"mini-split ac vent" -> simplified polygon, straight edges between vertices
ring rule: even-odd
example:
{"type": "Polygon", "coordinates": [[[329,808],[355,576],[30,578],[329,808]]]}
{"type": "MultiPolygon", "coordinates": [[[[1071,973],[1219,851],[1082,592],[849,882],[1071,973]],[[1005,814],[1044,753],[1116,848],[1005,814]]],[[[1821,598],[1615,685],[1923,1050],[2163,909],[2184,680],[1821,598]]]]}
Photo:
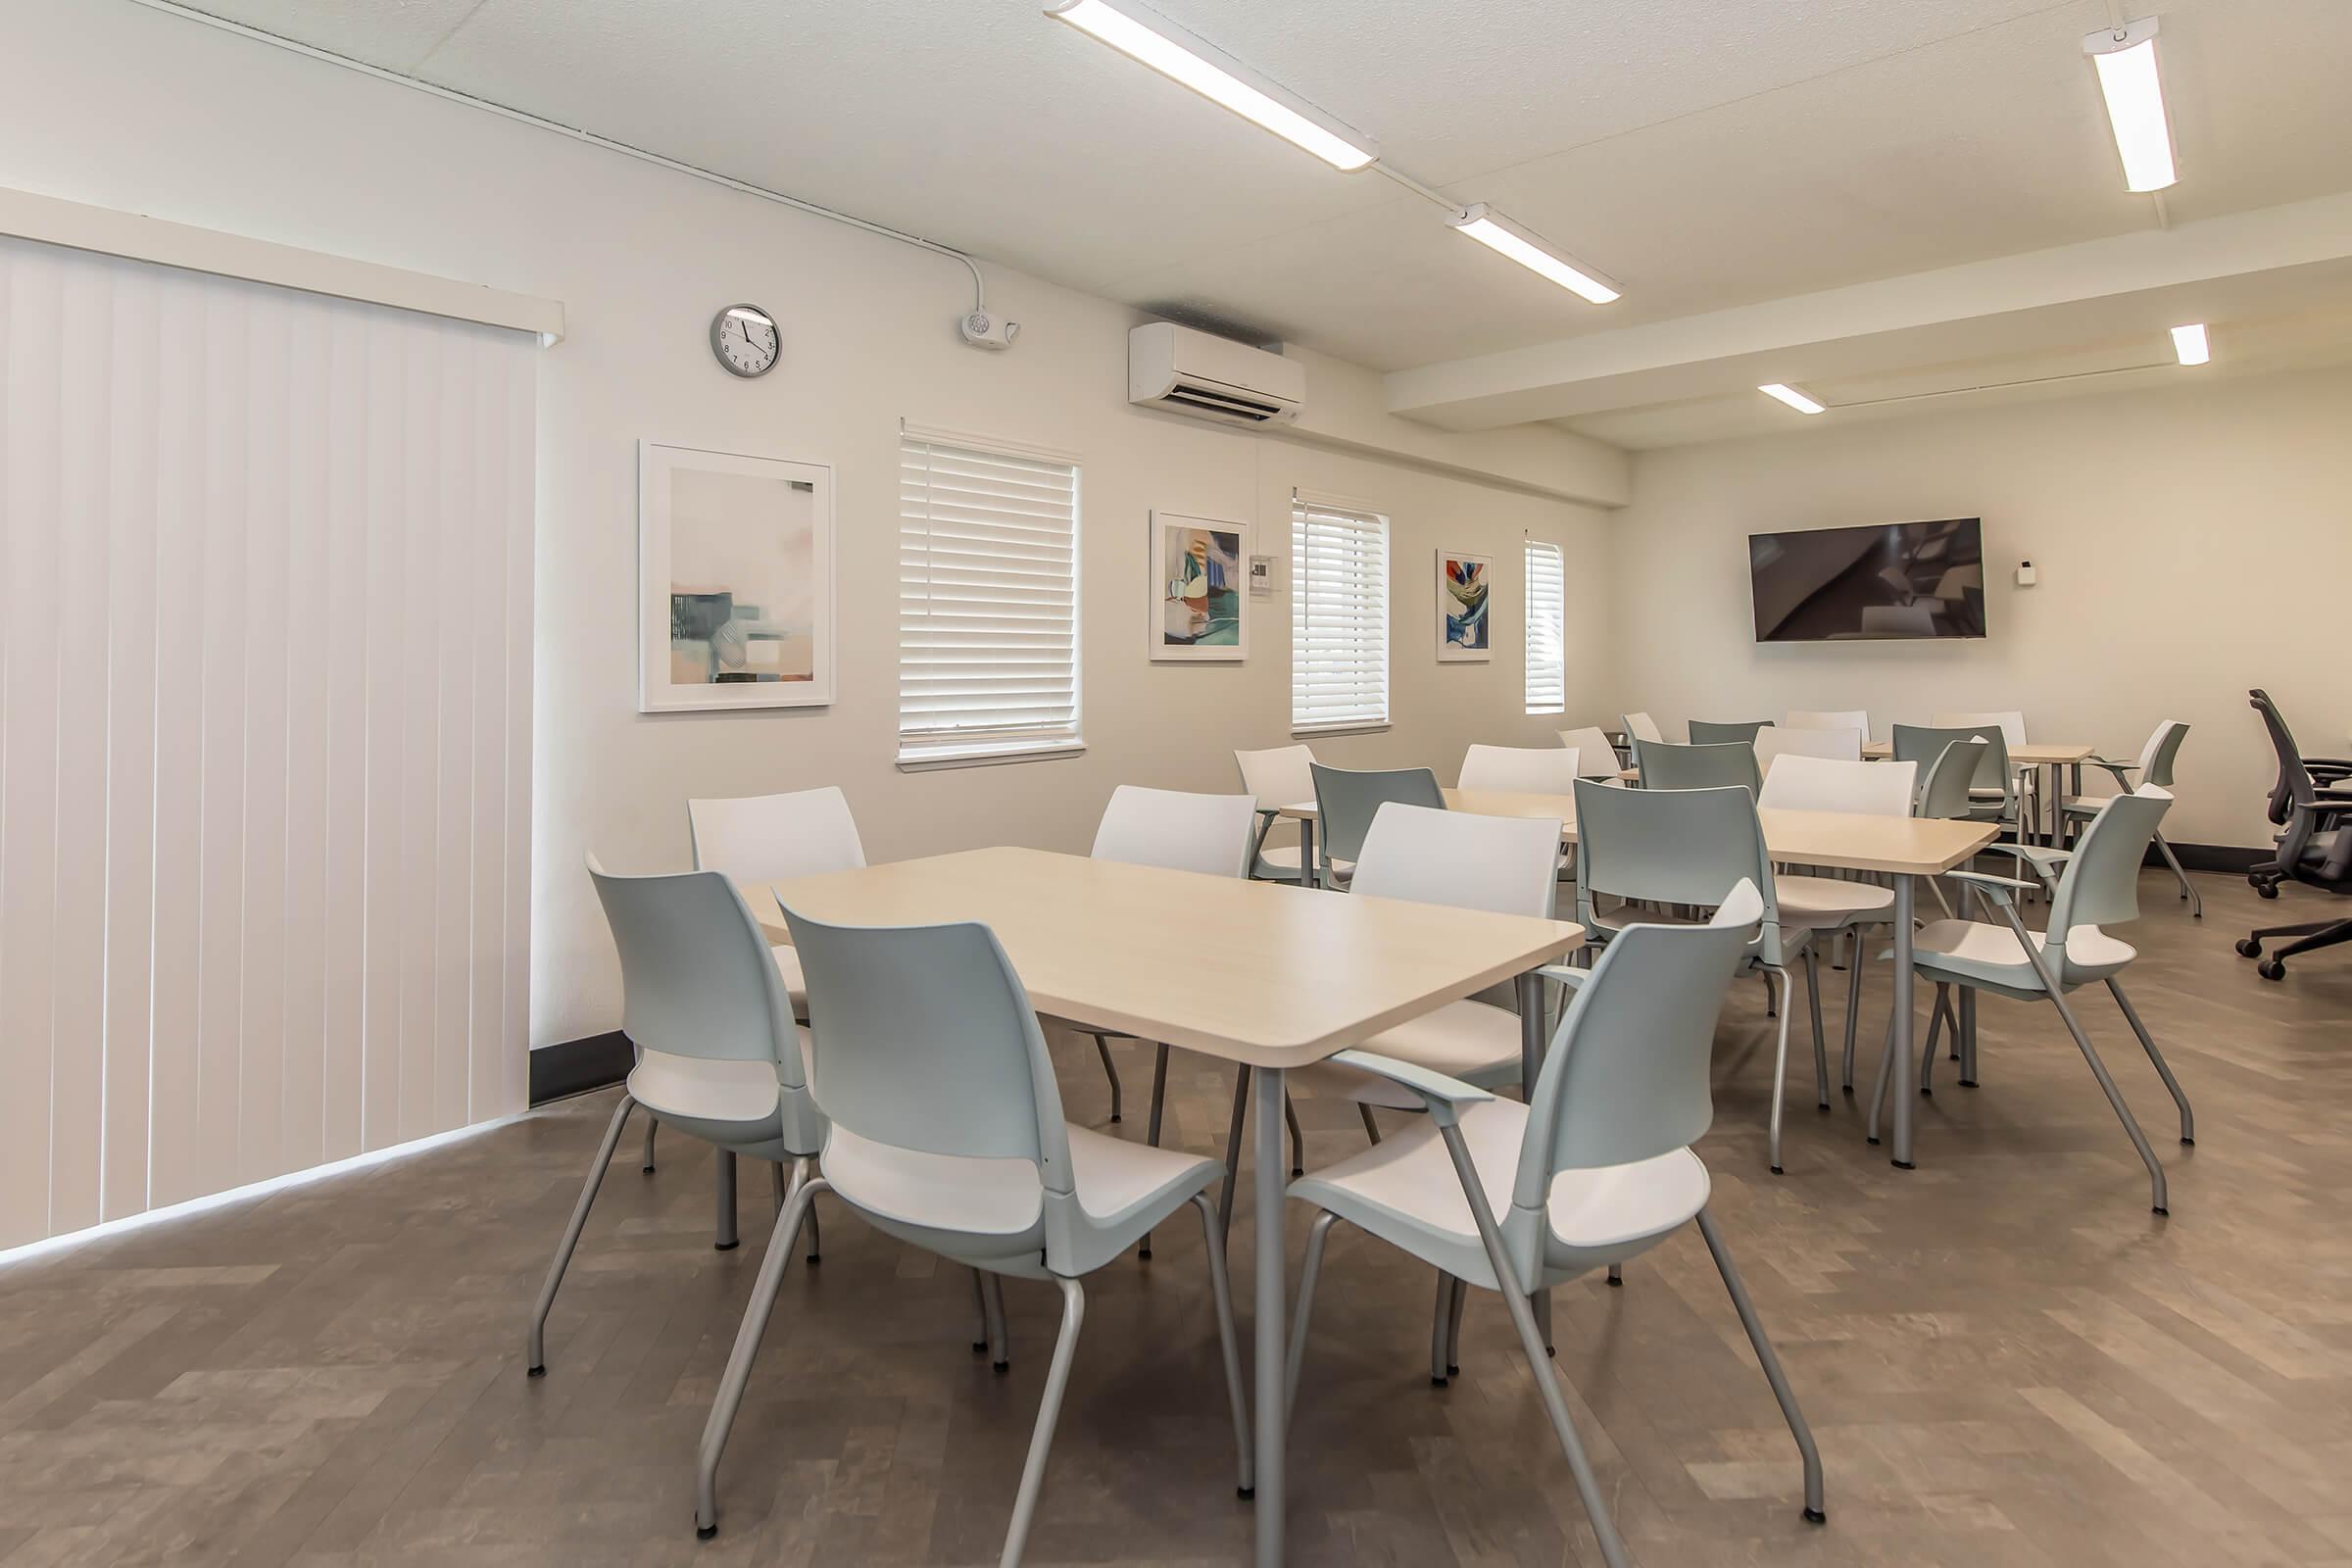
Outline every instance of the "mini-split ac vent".
{"type": "Polygon", "coordinates": [[[1286,422],[1297,417],[1304,397],[1304,368],[1298,362],[1244,344],[1164,321],[1136,327],[1130,332],[1129,401],[1136,405],[1221,422],[1253,425],[1286,422]]]}

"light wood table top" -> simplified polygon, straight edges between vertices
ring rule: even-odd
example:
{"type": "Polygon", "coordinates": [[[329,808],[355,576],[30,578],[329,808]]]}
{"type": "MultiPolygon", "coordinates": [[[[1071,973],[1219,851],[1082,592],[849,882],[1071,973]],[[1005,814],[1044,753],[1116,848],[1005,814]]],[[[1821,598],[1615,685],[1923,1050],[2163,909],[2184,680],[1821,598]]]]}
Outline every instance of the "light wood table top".
{"type": "Polygon", "coordinates": [[[772,943],[790,941],[777,897],[810,917],[848,924],[898,924],[978,920],[993,927],[1040,1012],[1082,1026],[1112,1030],[1258,1066],[1291,1067],[1311,1063],[1402,1021],[1563,956],[1584,943],[1578,924],[1138,866],[1029,849],[997,847],[746,887],[746,898],[772,943]]]}
{"type": "MultiPolygon", "coordinates": [[[[2011,764],[2025,766],[2062,766],[2085,760],[2096,754],[2096,747],[2079,743],[2032,743],[2009,748],[2008,757],[2011,764]]],[[[1873,742],[1864,746],[1862,754],[1866,760],[1886,760],[1892,756],[1891,742],[1873,742]]]]}
{"type": "MultiPolygon", "coordinates": [[[[1998,825],[1990,822],[1760,808],[1768,855],[1777,861],[1898,874],[1933,875],[1962,864],[1998,836],[1998,825]]],[[[1446,790],[1444,795],[1450,809],[1498,816],[1560,818],[1564,843],[1577,842],[1574,798],[1561,796],[1446,790]]],[[[1308,818],[1318,815],[1313,802],[1282,808],[1283,814],[1308,818]]]]}

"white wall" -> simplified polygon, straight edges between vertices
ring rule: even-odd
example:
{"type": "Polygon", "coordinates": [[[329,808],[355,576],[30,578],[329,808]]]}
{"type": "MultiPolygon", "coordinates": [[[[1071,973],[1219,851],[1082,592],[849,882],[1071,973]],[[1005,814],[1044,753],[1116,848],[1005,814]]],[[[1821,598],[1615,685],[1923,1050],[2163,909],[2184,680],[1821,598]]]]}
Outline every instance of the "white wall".
{"type": "MultiPolygon", "coordinates": [[[[1018,349],[996,355],[962,346],[952,329],[969,281],[952,262],[515,122],[116,0],[5,0],[0,74],[0,183],[560,299],[571,333],[540,365],[533,1044],[614,1027],[618,975],[580,859],[591,847],[618,867],[684,865],[686,797],[841,783],[878,859],[994,841],[1083,849],[1102,801],[1118,782],[1232,788],[1232,748],[1279,744],[1288,734],[1287,603],[1262,604],[1245,667],[1150,665],[1144,648],[1146,513],[1154,507],[1250,520],[1287,557],[1287,496],[1293,484],[1365,499],[1394,515],[1393,732],[1325,742],[1333,760],[1429,762],[1448,778],[1469,741],[1546,741],[1557,722],[1521,713],[1519,540],[1527,533],[1566,546],[1573,597],[1607,571],[1608,533],[1600,511],[1324,448],[1260,438],[1128,409],[1124,401],[1125,309],[1016,274],[991,271],[991,306],[1024,323],[1018,349]],[[910,774],[895,769],[895,445],[900,418],[1078,451],[1084,458],[1085,757],[1070,760],[910,774]],[[834,465],[839,531],[840,698],[829,710],[642,717],[633,702],[634,443],[647,437],[834,465]],[[1430,624],[1435,548],[1489,550],[1501,561],[1498,656],[1488,665],[1437,665],[1430,624]],[[745,384],[715,367],[704,338],[713,309],[748,298],[779,316],[786,347],[777,372],[745,384]]],[[[1611,452],[1562,436],[1550,470],[1596,496],[1623,482],[1611,452]]],[[[1607,676],[1597,662],[1569,669],[1570,722],[1598,719],[1607,676]]],[[[1444,436],[1422,435],[1415,458],[1445,463],[1444,436]]],[[[1316,381],[1359,372],[1317,361],[1316,381]]]]}
{"type": "Polygon", "coordinates": [[[2168,837],[2186,843],[2267,846],[2263,805],[2276,768],[2245,690],[2264,686],[2282,704],[2306,752],[2342,754],[2352,723],[2341,595],[2352,572],[2352,369],[2208,381],[2189,371],[2164,390],[1919,416],[1638,455],[1635,505],[1617,515],[1611,583],[1618,697],[1664,719],[1769,717],[1795,709],[1868,708],[1879,739],[1893,721],[1925,721],[1935,710],[2023,709],[2031,735],[2094,743],[2110,755],[2132,756],[2160,718],[2190,722],[2168,837]],[[1987,553],[1989,637],[1965,643],[1754,645],[1743,536],[1749,532],[1982,514],[1987,553]],[[2036,564],[2038,587],[2013,585],[2021,557],[2036,564]]]}

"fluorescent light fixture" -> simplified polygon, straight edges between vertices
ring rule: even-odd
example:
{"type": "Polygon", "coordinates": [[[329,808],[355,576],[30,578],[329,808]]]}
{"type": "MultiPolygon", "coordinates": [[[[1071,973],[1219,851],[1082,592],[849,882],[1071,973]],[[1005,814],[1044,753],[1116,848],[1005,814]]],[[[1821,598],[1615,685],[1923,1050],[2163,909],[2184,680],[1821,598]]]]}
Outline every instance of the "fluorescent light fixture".
{"type": "Polygon", "coordinates": [[[1758,390],[1802,414],[1817,415],[1825,412],[1825,406],[1797,389],[1782,383],[1771,383],[1758,386],[1758,390]]]}
{"type": "Polygon", "coordinates": [[[2185,367],[2202,366],[2210,361],[2210,351],[2206,327],[2202,322],[2172,327],[2171,334],[2179,363],[2185,367]]]}
{"type": "Polygon", "coordinates": [[[2082,46],[2093,59],[2129,187],[2134,193],[2160,190],[2176,183],[2177,175],[2155,50],[2158,19],[2150,17],[2087,35],[2082,46]]]}
{"type": "Polygon", "coordinates": [[[1156,15],[1147,23],[1134,14],[1143,8],[1102,0],[1063,0],[1045,8],[1045,14],[1071,24],[1141,63],[1269,130],[1345,172],[1361,170],[1379,155],[1372,139],[1325,114],[1156,15]]]}
{"type": "Polygon", "coordinates": [[[1482,204],[1475,204],[1450,221],[1457,230],[1593,304],[1606,304],[1620,298],[1620,291],[1591,269],[1565,259],[1537,236],[1482,204]]]}

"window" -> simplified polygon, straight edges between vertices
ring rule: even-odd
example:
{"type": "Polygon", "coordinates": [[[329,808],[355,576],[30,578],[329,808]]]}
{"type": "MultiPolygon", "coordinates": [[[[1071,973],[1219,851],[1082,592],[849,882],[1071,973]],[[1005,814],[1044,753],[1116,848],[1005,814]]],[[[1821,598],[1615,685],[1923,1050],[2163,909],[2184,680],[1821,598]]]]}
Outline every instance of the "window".
{"type": "Polygon", "coordinates": [[[1068,459],[909,432],[902,433],[900,563],[900,763],[965,761],[1079,750],[1081,745],[1077,600],[1080,467],[1068,459]]]}
{"type": "Polygon", "coordinates": [[[1388,520],[1380,514],[1293,498],[1293,731],[1385,727],[1389,721],[1388,686],[1389,578],[1388,520]]]}
{"type": "Polygon", "coordinates": [[[1528,714],[1555,714],[1564,711],[1564,557],[1559,545],[1530,540],[1524,548],[1527,580],[1525,704],[1528,714]]]}

